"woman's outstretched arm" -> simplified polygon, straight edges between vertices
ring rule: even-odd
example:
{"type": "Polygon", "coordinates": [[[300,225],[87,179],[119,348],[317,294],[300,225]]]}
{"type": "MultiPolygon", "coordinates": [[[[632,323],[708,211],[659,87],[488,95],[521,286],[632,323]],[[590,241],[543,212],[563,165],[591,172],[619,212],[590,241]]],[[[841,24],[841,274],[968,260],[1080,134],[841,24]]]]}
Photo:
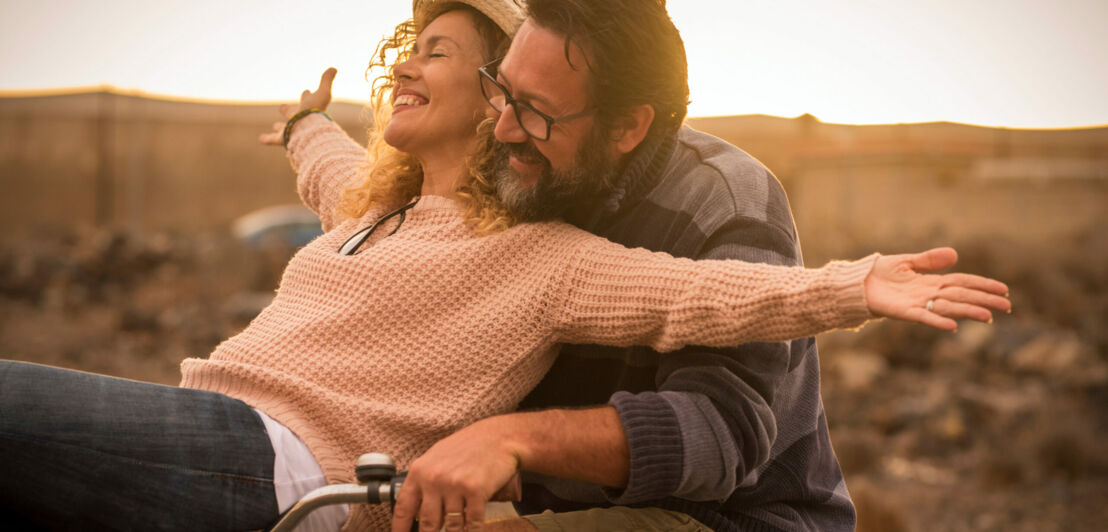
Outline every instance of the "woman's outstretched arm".
{"type": "Polygon", "coordinates": [[[754,341],[778,341],[809,336],[832,329],[858,327],[870,318],[885,317],[921,323],[946,330],[956,329],[955,319],[991,320],[991,311],[1009,311],[1006,284],[969,273],[936,274],[931,272],[952,266],[958,257],[952,248],[939,248],[916,254],[884,256],[875,255],[853,262],[835,261],[819,269],[774,266],[736,261],[694,261],[639,249],[627,249],[600,239],[583,243],[569,275],[562,303],[557,305],[559,342],[619,345],[646,345],[660,351],[674,350],[687,345],[728,346],[754,341]]]}
{"type": "Polygon", "coordinates": [[[273,123],[273,131],[259,135],[259,141],[264,144],[279,146],[285,145],[290,162],[297,175],[297,189],[304,203],[319,215],[326,231],[334,225],[334,214],[344,189],[355,184],[359,178],[359,169],[366,160],[366,149],[351,138],[336,124],[324,115],[310,111],[326,111],[331,101],[331,88],[337,69],[329,68],[322,74],[318,88],[314,91],[305,90],[301,96],[299,104],[282,104],[278,110],[287,120],[273,123]],[[295,120],[290,127],[286,127],[290,120],[295,120]]]}

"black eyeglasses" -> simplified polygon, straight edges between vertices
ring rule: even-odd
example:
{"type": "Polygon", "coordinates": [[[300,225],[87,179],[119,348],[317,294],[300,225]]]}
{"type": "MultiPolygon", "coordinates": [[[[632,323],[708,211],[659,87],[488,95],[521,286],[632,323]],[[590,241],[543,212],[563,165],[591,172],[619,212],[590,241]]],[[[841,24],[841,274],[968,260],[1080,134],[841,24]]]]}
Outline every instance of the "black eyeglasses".
{"type": "Polygon", "coordinates": [[[591,107],[581,112],[556,118],[550,116],[536,109],[528,103],[512,97],[507,89],[496,80],[496,69],[502,59],[498,59],[483,66],[478,69],[482,92],[489,104],[498,112],[505,112],[506,108],[510,105],[514,108],[517,121],[522,129],[529,135],[539,141],[549,140],[551,128],[554,124],[569,121],[595,113],[596,109],[591,107]]]}
{"type": "Polygon", "coordinates": [[[406,211],[415,206],[419,199],[406,205],[381,217],[371,225],[362,229],[353,235],[346,241],[340,247],[338,251],[339,255],[353,255],[359,253],[359,249],[375,231],[378,227],[386,221],[396,216],[400,216],[397,225],[386,237],[395,234],[403,223],[406,217],[406,211]]]}

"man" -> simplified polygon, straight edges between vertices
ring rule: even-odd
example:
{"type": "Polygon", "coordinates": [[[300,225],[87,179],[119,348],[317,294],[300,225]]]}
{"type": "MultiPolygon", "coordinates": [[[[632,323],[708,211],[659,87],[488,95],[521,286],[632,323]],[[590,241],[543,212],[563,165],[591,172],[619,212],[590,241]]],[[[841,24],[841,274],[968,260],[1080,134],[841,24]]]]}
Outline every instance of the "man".
{"type": "MultiPolygon", "coordinates": [[[[690,348],[680,356],[662,357],[649,350],[566,345],[552,370],[515,413],[482,420],[439,442],[413,464],[395,510],[394,531],[406,530],[415,517],[429,530],[443,523],[442,502],[463,500],[471,530],[482,516],[484,502],[519,470],[525,472],[521,513],[559,512],[528,516],[526,522],[496,524],[501,529],[577,530],[582,528],[760,530],[853,530],[854,512],[829,440],[819,390],[818,358],[813,338],[778,344],[749,344],[726,350],[690,348]]],[[[495,136],[505,147],[497,190],[507,205],[531,220],[557,216],[614,241],[696,259],[734,258],[778,264],[802,264],[799,246],[786,197],[773,175],[750,156],[722,141],[681,126],[688,100],[687,69],[683,45],[660,0],[529,0],[528,17],[503,60],[482,70],[485,95],[499,113],[495,136]]],[[[460,528],[460,515],[446,516],[447,529],[460,528]]]]}

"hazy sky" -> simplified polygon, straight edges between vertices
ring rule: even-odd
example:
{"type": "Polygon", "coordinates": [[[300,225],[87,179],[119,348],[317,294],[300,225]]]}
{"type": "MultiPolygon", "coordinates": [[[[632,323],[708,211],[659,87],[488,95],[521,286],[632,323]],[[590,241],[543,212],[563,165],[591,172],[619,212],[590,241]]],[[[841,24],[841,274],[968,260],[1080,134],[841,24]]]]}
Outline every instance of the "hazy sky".
{"type": "MultiPolygon", "coordinates": [[[[760,113],[790,117],[810,112],[826,122],[881,123],[943,120],[1014,127],[1066,127],[1108,124],[1108,0],[669,0],[669,10],[685,40],[689,58],[692,116],[760,113]]],[[[0,0],[0,91],[106,85],[158,94],[224,100],[293,100],[305,88],[313,88],[325,67],[337,66],[336,98],[363,102],[369,89],[364,77],[365,63],[380,37],[410,14],[410,1],[258,0],[0,0]]]]}

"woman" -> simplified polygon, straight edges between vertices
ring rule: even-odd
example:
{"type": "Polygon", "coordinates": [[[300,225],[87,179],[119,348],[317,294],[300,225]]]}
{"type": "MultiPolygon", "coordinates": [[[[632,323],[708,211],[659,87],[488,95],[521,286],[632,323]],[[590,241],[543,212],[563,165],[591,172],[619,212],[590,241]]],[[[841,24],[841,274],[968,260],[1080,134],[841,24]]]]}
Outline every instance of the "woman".
{"type": "MultiPolygon", "coordinates": [[[[920,276],[914,272],[952,263],[949,249],[902,257],[874,257],[815,270],[776,268],[730,261],[696,263],[618,246],[560,223],[516,224],[481,184],[482,148],[475,131],[487,108],[476,79],[476,69],[501,53],[517,19],[500,16],[511,0],[470,0],[463,4],[417,3],[416,24],[402,25],[388,45],[406,47],[408,33],[419,33],[411,54],[394,66],[396,87],[379,86],[377,107],[383,132],[377,139],[362,187],[354,169],[365,152],[318,113],[301,114],[281,131],[291,133],[289,149],[303,199],[319,213],[327,232],[298,253],[289,264],[274,301],[243,332],[219,345],[209,358],[185,360],[181,388],[167,388],[21,364],[0,363],[0,438],[7,476],[0,484],[3,506],[54,526],[228,529],[261,528],[314,483],[349,481],[354,457],[367,450],[391,453],[402,468],[437,440],[478,419],[511,410],[550,365],[558,341],[642,345],[668,351],[689,343],[729,345],[749,340],[779,340],[860,323],[878,314],[951,328],[953,322],[922,307],[936,296],[965,304],[952,316],[988,319],[988,308],[1008,309],[1003,284],[966,275],[920,276]]],[[[385,528],[385,510],[356,508],[348,522],[352,528],[385,528]]],[[[308,110],[328,92],[322,89],[301,99],[308,110]]]]}

